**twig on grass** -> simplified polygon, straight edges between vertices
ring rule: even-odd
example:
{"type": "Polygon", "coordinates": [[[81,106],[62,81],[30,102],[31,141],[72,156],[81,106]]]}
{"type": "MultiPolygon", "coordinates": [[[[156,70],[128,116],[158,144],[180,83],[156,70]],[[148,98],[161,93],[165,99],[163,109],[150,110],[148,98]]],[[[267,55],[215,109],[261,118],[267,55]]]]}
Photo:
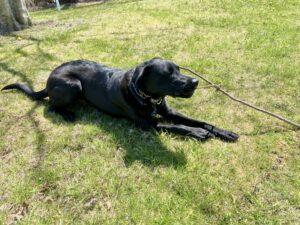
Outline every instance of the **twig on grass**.
{"type": "Polygon", "coordinates": [[[181,69],[188,71],[193,74],[197,76],[206,82],[210,84],[210,86],[215,88],[218,92],[219,91],[234,101],[235,101],[247,106],[256,110],[264,113],[276,118],[289,124],[295,126],[299,129],[300,128],[300,124],[297,123],[285,118],[280,115],[270,112],[266,110],[253,105],[243,100],[237,98],[233,96],[221,88],[219,85],[215,84],[198,73],[188,68],[180,66],[180,70],[181,69]]]}

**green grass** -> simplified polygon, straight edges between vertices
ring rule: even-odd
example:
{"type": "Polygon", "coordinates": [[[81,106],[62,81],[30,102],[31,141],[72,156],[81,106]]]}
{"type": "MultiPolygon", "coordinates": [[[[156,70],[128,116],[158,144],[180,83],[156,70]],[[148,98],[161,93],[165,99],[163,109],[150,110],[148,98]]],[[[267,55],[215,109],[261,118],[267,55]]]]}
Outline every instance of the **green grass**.
{"type": "MultiPolygon", "coordinates": [[[[191,99],[168,99],[171,105],[187,115],[210,122],[224,128],[234,131],[242,135],[237,143],[227,143],[214,139],[203,143],[165,133],[143,132],[135,128],[131,122],[110,117],[86,105],[79,107],[76,112],[78,119],[74,124],[64,122],[61,117],[47,111],[47,103],[36,103],[18,92],[0,93],[0,224],[19,220],[21,224],[300,224],[300,176],[299,133],[286,124],[232,102],[213,90],[199,89],[191,99]]],[[[0,87],[13,82],[27,82],[37,90],[43,88],[51,70],[65,61],[82,58],[101,62],[118,68],[130,68],[145,60],[157,56],[169,59],[203,73],[236,96],[296,121],[300,121],[299,1],[235,1],[157,0],[129,1],[124,0],[66,9],[60,12],[45,10],[30,13],[35,26],[8,36],[0,37],[0,87]]]]}

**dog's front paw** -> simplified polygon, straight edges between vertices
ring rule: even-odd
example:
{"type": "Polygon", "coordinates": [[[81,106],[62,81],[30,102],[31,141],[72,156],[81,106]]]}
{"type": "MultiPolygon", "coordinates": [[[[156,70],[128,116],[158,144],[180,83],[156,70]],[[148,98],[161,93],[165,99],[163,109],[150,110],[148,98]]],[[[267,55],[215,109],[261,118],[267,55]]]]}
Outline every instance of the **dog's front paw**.
{"type": "Polygon", "coordinates": [[[213,132],[215,135],[217,137],[225,141],[230,142],[234,142],[238,140],[239,136],[239,135],[233,132],[224,130],[218,128],[214,128],[213,131],[213,132]]]}

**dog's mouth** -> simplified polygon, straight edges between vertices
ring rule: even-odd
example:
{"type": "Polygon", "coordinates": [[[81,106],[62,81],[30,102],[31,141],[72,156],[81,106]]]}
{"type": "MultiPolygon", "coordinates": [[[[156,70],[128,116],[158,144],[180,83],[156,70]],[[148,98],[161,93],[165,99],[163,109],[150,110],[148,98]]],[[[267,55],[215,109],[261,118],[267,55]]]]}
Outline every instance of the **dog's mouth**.
{"type": "Polygon", "coordinates": [[[182,93],[181,93],[180,97],[185,98],[190,98],[194,93],[195,89],[189,89],[191,90],[187,90],[182,93]]]}
{"type": "Polygon", "coordinates": [[[190,90],[186,92],[184,92],[181,96],[181,97],[186,98],[190,98],[194,93],[195,89],[191,90],[190,90]]]}
{"type": "Polygon", "coordinates": [[[190,88],[188,89],[184,89],[180,91],[175,92],[173,95],[173,97],[189,98],[194,94],[195,88],[190,88]]]}
{"type": "Polygon", "coordinates": [[[179,92],[177,93],[177,97],[186,98],[190,98],[194,93],[194,92],[196,89],[198,85],[198,80],[194,79],[190,79],[184,86],[185,87],[181,88],[179,92]]]}
{"type": "Polygon", "coordinates": [[[189,78],[191,79],[187,79],[184,83],[183,81],[180,85],[177,85],[177,87],[173,93],[170,95],[174,97],[189,98],[193,95],[198,85],[198,80],[193,78],[189,78]]]}

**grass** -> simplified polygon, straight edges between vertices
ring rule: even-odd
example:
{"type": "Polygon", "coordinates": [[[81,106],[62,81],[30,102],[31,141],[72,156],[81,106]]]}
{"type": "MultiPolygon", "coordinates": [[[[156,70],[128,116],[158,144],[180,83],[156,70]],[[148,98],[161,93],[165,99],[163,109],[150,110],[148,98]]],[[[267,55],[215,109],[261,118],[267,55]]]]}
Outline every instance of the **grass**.
{"type": "MultiPolygon", "coordinates": [[[[201,89],[190,99],[168,99],[171,105],[189,116],[207,121],[240,134],[242,138],[236,143],[225,143],[215,139],[203,143],[165,133],[143,132],[133,126],[131,122],[113,118],[85,105],[76,109],[78,120],[73,124],[64,122],[61,117],[47,111],[48,103],[35,103],[18,92],[0,93],[0,223],[41,224],[300,224],[300,176],[299,133],[286,124],[232,102],[220,94],[208,89],[201,89]]],[[[51,70],[65,61],[82,58],[101,62],[118,68],[130,68],[147,59],[158,56],[172,60],[179,64],[204,73],[213,81],[219,83],[236,96],[300,122],[299,61],[299,2],[294,0],[282,1],[200,1],[167,0],[127,1],[123,0],[71,8],[58,12],[51,10],[32,12],[33,27],[8,36],[0,37],[0,87],[13,82],[27,82],[37,90],[43,88],[51,70]]]]}

